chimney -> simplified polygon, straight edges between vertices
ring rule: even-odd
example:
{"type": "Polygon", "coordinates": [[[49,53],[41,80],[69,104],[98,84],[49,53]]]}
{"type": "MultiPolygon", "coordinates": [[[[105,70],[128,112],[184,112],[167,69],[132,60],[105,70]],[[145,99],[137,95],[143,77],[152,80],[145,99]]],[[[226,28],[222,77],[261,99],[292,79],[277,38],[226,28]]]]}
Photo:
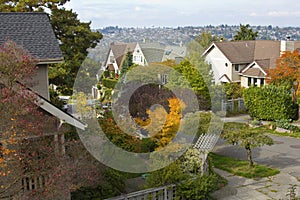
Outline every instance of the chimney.
{"type": "Polygon", "coordinates": [[[282,40],[281,42],[280,49],[281,54],[286,51],[293,51],[294,49],[294,41],[291,41],[291,36],[287,35],[286,38],[286,40],[282,40]]]}

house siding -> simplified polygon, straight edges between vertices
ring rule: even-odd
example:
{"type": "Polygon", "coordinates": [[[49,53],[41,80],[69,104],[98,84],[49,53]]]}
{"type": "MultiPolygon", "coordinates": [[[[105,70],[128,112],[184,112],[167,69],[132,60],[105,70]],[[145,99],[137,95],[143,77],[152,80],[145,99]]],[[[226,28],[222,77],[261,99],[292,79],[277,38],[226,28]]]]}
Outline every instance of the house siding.
{"type": "Polygon", "coordinates": [[[145,58],[145,57],[139,44],[137,44],[136,47],[133,52],[133,63],[137,64],[138,65],[144,66],[146,65],[145,58]]]}
{"type": "Polygon", "coordinates": [[[217,47],[213,48],[209,54],[208,53],[205,60],[212,65],[212,67],[214,78],[216,84],[220,84],[221,83],[219,79],[220,79],[221,75],[222,77],[225,73],[232,81],[232,64],[217,47]],[[227,67],[226,65],[227,62],[227,67]]]}
{"type": "Polygon", "coordinates": [[[38,65],[38,68],[37,73],[34,77],[33,80],[33,84],[32,89],[43,97],[48,100],[50,100],[49,89],[48,71],[48,66],[45,64],[41,65],[38,65]]]}

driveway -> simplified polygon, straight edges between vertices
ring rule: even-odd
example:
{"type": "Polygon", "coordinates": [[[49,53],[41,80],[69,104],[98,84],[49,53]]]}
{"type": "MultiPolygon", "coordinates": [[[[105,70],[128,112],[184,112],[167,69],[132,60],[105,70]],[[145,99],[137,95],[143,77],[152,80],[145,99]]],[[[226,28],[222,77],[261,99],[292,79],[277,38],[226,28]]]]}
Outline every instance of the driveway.
{"type": "MultiPolygon", "coordinates": [[[[228,200],[241,199],[246,200],[259,199],[263,200],[268,199],[288,199],[286,195],[291,185],[296,185],[296,193],[299,197],[300,195],[300,140],[288,137],[283,137],[271,135],[275,144],[271,146],[265,146],[253,149],[253,158],[254,162],[272,167],[278,168],[281,173],[273,177],[269,177],[258,180],[247,179],[242,177],[235,176],[226,172],[220,170],[216,170],[229,181],[229,185],[213,194],[218,199],[228,200]]],[[[213,152],[224,155],[241,159],[246,159],[246,151],[239,147],[226,144],[224,140],[220,139],[219,140],[213,152]]]]}

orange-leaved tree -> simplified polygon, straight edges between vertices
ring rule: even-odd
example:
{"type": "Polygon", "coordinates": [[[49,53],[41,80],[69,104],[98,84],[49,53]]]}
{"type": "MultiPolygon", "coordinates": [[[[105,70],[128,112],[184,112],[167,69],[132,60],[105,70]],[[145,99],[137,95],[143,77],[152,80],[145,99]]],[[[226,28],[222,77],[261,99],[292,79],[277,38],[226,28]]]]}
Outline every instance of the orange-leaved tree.
{"type": "Polygon", "coordinates": [[[157,150],[162,148],[169,144],[175,136],[178,131],[180,126],[180,122],[182,118],[182,111],[185,107],[185,104],[180,100],[176,98],[172,98],[168,99],[170,109],[168,113],[165,110],[162,106],[158,106],[152,110],[147,110],[147,113],[149,117],[146,121],[143,122],[142,120],[136,119],[137,123],[139,123],[143,128],[147,130],[148,134],[156,141],[157,145],[158,145],[157,150]]]}
{"type": "Polygon", "coordinates": [[[279,86],[284,86],[288,88],[286,89],[292,89],[292,88],[296,91],[298,96],[300,95],[300,89],[299,85],[300,79],[300,52],[299,50],[296,50],[292,51],[287,51],[283,53],[276,63],[276,67],[272,69],[271,68],[268,72],[269,79],[267,79],[268,84],[273,84],[279,86]]]}

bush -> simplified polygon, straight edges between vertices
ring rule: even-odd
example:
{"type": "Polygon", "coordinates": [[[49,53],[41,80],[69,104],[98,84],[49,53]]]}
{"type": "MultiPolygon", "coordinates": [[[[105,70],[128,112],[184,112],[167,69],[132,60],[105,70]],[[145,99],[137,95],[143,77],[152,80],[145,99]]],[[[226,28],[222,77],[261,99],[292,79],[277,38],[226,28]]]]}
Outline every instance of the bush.
{"type": "Polygon", "coordinates": [[[298,115],[298,107],[296,103],[292,101],[290,91],[285,89],[285,88],[273,86],[269,86],[261,87],[252,87],[245,90],[243,94],[245,104],[248,110],[251,117],[256,118],[262,120],[267,120],[274,121],[284,119],[298,119],[297,113],[298,115]]]}
{"type": "Polygon", "coordinates": [[[114,88],[117,83],[117,80],[115,79],[106,79],[106,78],[102,80],[102,82],[103,86],[111,89],[115,89],[114,88]]]}
{"type": "Polygon", "coordinates": [[[295,126],[291,124],[290,125],[291,120],[287,120],[283,119],[281,120],[277,120],[276,122],[276,126],[280,128],[286,129],[291,131],[295,131],[299,128],[295,126]]]}

